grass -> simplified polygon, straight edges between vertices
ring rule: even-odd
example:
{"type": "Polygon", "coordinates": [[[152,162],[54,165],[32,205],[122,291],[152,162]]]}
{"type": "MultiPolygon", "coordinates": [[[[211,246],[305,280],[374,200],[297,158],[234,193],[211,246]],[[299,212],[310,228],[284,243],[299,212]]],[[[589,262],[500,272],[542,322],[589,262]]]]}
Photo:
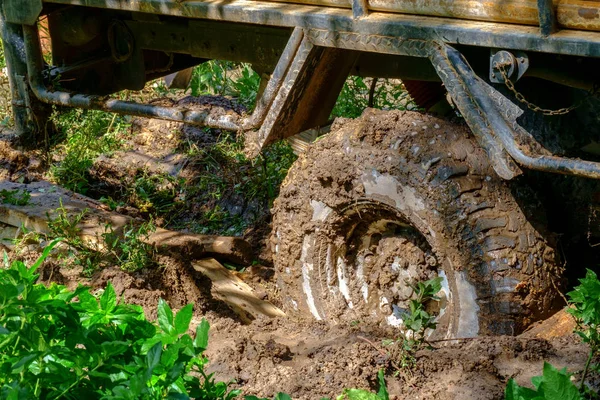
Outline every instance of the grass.
{"type": "Polygon", "coordinates": [[[122,232],[117,232],[110,225],[106,225],[102,234],[92,240],[83,238],[80,225],[86,218],[89,210],[83,210],[75,215],[71,214],[63,206],[61,201],[61,206],[56,210],[53,217],[48,216],[48,225],[50,232],[47,236],[48,241],[60,238],[68,247],[68,252],[65,256],[67,265],[73,264],[81,266],[85,275],[90,275],[104,266],[117,265],[124,271],[133,272],[156,265],[154,260],[155,248],[146,242],[149,236],[156,228],[152,220],[143,223],[139,225],[129,224],[123,228],[122,232]]]}
{"type": "Polygon", "coordinates": [[[110,153],[121,148],[123,143],[122,137],[126,132],[129,126],[124,117],[99,111],[72,109],[65,112],[55,112],[52,117],[59,133],[59,137],[54,138],[53,156],[59,160],[51,168],[51,177],[60,185],[70,190],[80,193],[85,194],[89,188],[89,169],[98,155],[110,153]]]}

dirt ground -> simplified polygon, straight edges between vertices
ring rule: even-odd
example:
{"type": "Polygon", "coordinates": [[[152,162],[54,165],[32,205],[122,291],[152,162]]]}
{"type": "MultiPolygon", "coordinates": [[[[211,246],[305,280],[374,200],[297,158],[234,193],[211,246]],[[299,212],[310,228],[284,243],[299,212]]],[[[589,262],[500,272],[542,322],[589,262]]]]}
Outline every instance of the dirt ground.
{"type": "MultiPolygon", "coordinates": [[[[98,272],[89,278],[82,277],[80,269],[63,267],[58,262],[48,262],[41,270],[42,282],[57,282],[72,287],[82,283],[101,289],[109,280],[125,301],[142,305],[150,317],[155,317],[158,298],[164,298],[176,309],[192,302],[195,306],[195,324],[205,317],[211,323],[211,339],[207,355],[210,360],[208,372],[214,372],[217,379],[235,381],[248,394],[270,398],[279,391],[288,393],[295,399],[317,399],[336,396],[349,387],[377,389],[376,375],[379,369],[387,368],[388,389],[393,399],[501,399],[507,382],[511,377],[521,384],[528,384],[532,376],[541,374],[544,360],[577,374],[583,369],[588,351],[571,332],[573,323],[563,315],[517,337],[501,336],[433,343],[435,349],[419,351],[415,369],[396,371],[390,367],[390,355],[381,341],[399,336],[392,328],[384,329],[361,324],[343,323],[336,325],[289,317],[275,319],[259,318],[246,325],[223,303],[212,297],[209,280],[193,270],[185,259],[161,256],[158,260],[159,267],[130,274],[113,267],[98,272]],[[555,329],[560,322],[567,327],[555,329]]],[[[98,157],[92,171],[96,183],[91,193],[102,192],[101,185],[107,187],[121,184],[137,160],[149,168],[185,171],[190,161],[176,151],[182,137],[210,144],[214,141],[203,132],[193,131],[180,125],[153,121],[134,123],[130,151],[98,157]]],[[[246,236],[253,245],[261,263],[247,268],[240,276],[259,293],[277,305],[281,305],[281,294],[275,282],[267,241],[270,234],[268,211],[240,201],[241,210],[268,215],[246,231],[246,236]]],[[[5,133],[0,139],[0,179],[27,182],[45,178],[47,171],[41,162],[39,154],[22,152],[11,144],[12,138],[5,133]]],[[[33,260],[39,253],[39,247],[31,246],[12,256],[33,260]]],[[[117,211],[136,215],[136,211],[125,206],[117,211]]]]}

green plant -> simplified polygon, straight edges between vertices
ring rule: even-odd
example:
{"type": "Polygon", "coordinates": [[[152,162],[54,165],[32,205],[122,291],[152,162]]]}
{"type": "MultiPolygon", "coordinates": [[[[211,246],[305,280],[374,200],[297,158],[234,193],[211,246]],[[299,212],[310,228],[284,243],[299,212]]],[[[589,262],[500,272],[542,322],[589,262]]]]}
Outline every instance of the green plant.
{"type": "Polygon", "coordinates": [[[212,60],[202,64],[195,68],[190,86],[191,90],[193,96],[208,95],[221,95],[234,97],[250,111],[254,106],[260,84],[260,77],[257,73],[253,71],[250,65],[218,60],[212,60]]]}
{"type": "Polygon", "coordinates": [[[140,225],[128,224],[122,230],[116,233],[110,225],[105,226],[105,231],[95,240],[83,240],[80,225],[88,212],[87,209],[71,216],[60,201],[60,206],[55,212],[55,217],[48,216],[49,237],[54,238],[63,237],[63,242],[69,246],[70,251],[67,257],[77,265],[81,265],[84,269],[84,273],[88,275],[105,265],[116,264],[125,271],[132,272],[155,265],[154,259],[155,251],[154,247],[146,242],[148,238],[156,229],[153,221],[148,221],[140,225]]]}
{"type": "Polygon", "coordinates": [[[103,153],[109,153],[117,149],[121,144],[119,137],[128,127],[123,117],[99,111],[74,109],[66,112],[54,112],[52,119],[64,140],[63,144],[55,148],[55,154],[60,161],[51,167],[51,172],[54,179],[62,186],[79,193],[85,194],[89,188],[89,170],[93,163],[94,158],[103,153]]]}
{"type": "Polygon", "coordinates": [[[85,241],[82,237],[80,225],[90,210],[85,209],[76,214],[70,215],[60,199],[60,207],[55,210],[54,216],[48,215],[49,238],[62,238],[64,243],[68,246],[69,250],[66,258],[75,264],[82,266],[85,274],[90,274],[100,267],[103,263],[104,259],[99,244],[93,241],[85,241]]]}
{"type": "Polygon", "coordinates": [[[415,109],[416,105],[412,101],[408,93],[399,80],[383,79],[366,79],[356,76],[349,76],[342,89],[332,112],[332,117],[358,118],[367,107],[382,109],[415,109]]]}
{"type": "Polygon", "coordinates": [[[347,389],[335,400],[389,400],[389,396],[385,380],[384,371],[380,370],[378,373],[378,379],[380,387],[378,393],[373,393],[369,391],[361,389],[347,389]]]}
{"type": "Polygon", "coordinates": [[[155,253],[155,248],[147,242],[148,237],[157,229],[152,221],[147,221],[138,226],[131,224],[126,226],[122,235],[118,235],[110,227],[103,237],[108,247],[107,251],[109,255],[113,255],[115,260],[123,271],[132,272],[155,265],[154,257],[155,253]]]}
{"type": "Polygon", "coordinates": [[[389,346],[393,346],[396,350],[394,355],[398,360],[398,362],[394,362],[394,366],[399,370],[407,368],[409,369],[414,367],[416,363],[416,353],[428,344],[426,339],[428,332],[435,329],[438,324],[435,322],[436,316],[429,313],[426,309],[427,303],[433,301],[439,301],[437,294],[441,289],[442,277],[437,277],[426,281],[419,282],[411,286],[414,293],[409,302],[409,310],[403,315],[404,333],[401,338],[391,341],[384,341],[384,345],[389,346]]]}
{"type": "MultiPolygon", "coordinates": [[[[203,355],[208,343],[209,324],[205,319],[197,326],[195,340],[187,333],[192,317],[192,306],[188,305],[175,314],[165,301],[159,300],[157,323],[146,320],[141,307],[120,303],[110,283],[99,298],[92,295],[87,287],[79,287],[74,292],[54,283],[48,287],[35,283],[38,277],[36,271],[58,241],[54,241],[30,268],[20,261],[11,262],[9,268],[0,270],[0,399],[183,399],[229,400],[239,395],[239,391],[229,391],[227,382],[214,382],[214,377],[203,372],[207,361],[203,355]]],[[[5,264],[9,264],[8,257],[4,255],[5,264]]]]}
{"type": "MultiPolygon", "coordinates": [[[[336,400],[389,400],[389,396],[386,383],[384,370],[380,370],[378,373],[379,389],[377,393],[374,393],[368,390],[360,389],[345,389],[342,394],[336,397],[336,400]]],[[[278,393],[272,400],[292,400],[290,396],[284,393],[278,393]]],[[[271,400],[266,398],[259,398],[255,396],[245,396],[244,400],[271,400]]],[[[321,400],[330,400],[325,398],[321,400]]]]}
{"type": "Polygon", "coordinates": [[[579,400],[583,399],[576,385],[571,382],[569,373],[567,374],[566,369],[558,370],[545,361],[543,369],[543,375],[532,378],[532,382],[535,389],[520,386],[512,379],[510,379],[505,390],[505,400],[579,400]]]}
{"type": "Polygon", "coordinates": [[[582,340],[590,346],[590,351],[580,382],[580,390],[585,390],[585,381],[592,360],[598,353],[600,349],[600,282],[595,272],[588,269],[584,278],[580,280],[580,285],[576,286],[573,291],[569,292],[567,295],[572,306],[566,310],[575,318],[577,325],[575,332],[582,340]]]}
{"type": "Polygon", "coordinates": [[[0,200],[2,203],[20,206],[28,205],[31,197],[30,193],[24,190],[22,191],[17,189],[11,190],[2,189],[0,192],[0,200]]]}
{"type": "Polygon", "coordinates": [[[172,214],[180,204],[177,200],[179,194],[183,189],[183,181],[165,173],[157,174],[151,174],[144,170],[140,177],[137,178],[130,190],[130,202],[142,212],[158,215],[172,214]]]}

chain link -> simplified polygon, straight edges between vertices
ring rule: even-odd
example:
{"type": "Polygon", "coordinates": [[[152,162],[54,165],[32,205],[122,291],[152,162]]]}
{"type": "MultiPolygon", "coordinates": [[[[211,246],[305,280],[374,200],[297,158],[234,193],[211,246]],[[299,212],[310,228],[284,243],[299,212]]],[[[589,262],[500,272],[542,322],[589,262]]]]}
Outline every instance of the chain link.
{"type": "Polygon", "coordinates": [[[595,94],[597,90],[595,87],[588,95],[569,107],[561,108],[556,110],[544,109],[528,101],[515,87],[513,82],[509,78],[506,70],[509,66],[509,64],[503,63],[496,63],[494,66],[503,77],[505,85],[515,96],[518,101],[526,105],[530,110],[549,116],[565,115],[582,105],[587,99],[595,94]]]}

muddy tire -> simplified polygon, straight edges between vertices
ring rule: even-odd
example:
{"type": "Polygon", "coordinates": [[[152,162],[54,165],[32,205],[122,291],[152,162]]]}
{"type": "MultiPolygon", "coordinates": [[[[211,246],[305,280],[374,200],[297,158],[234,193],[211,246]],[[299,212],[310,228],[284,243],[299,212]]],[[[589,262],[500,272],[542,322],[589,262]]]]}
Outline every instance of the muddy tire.
{"type": "Polygon", "coordinates": [[[438,326],[433,337],[469,337],[488,334],[517,334],[533,321],[550,315],[560,304],[556,287],[561,275],[554,251],[528,221],[507,184],[494,174],[484,153],[470,136],[466,127],[426,115],[410,112],[385,112],[370,110],[357,120],[337,120],[329,135],[318,141],[294,164],[282,186],[280,195],[275,203],[272,240],[275,265],[287,310],[335,323],[343,321],[366,321],[399,326],[412,293],[411,284],[437,276],[443,277],[442,301],[432,304],[432,311],[438,315],[438,326]]]}

